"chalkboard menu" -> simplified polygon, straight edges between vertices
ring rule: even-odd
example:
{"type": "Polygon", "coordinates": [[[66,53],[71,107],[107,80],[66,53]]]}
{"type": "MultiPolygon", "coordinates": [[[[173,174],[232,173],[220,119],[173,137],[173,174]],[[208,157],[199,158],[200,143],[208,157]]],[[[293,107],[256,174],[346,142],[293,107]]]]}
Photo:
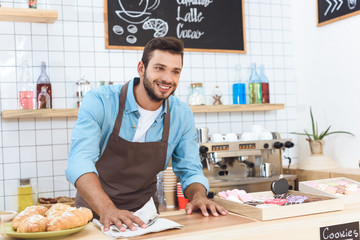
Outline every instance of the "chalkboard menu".
{"type": "Polygon", "coordinates": [[[318,21],[317,26],[322,26],[332,22],[353,16],[357,14],[360,14],[360,1],[358,0],[317,0],[318,21]]]}
{"type": "Polygon", "coordinates": [[[246,53],[244,22],[244,0],[104,0],[105,18],[105,38],[106,48],[115,49],[142,49],[148,41],[155,37],[168,36],[173,36],[184,40],[185,51],[224,52],[246,53]]]}

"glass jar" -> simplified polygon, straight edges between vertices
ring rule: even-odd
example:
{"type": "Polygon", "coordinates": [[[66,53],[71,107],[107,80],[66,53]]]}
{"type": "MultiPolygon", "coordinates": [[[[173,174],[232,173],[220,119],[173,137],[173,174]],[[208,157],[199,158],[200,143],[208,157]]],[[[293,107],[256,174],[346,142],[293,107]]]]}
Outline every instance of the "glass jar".
{"type": "Polygon", "coordinates": [[[20,212],[24,210],[25,208],[33,205],[33,191],[31,183],[29,178],[25,178],[27,179],[21,179],[19,180],[18,195],[18,212],[20,212]]]}
{"type": "Polygon", "coordinates": [[[203,87],[202,83],[191,83],[188,97],[188,104],[191,105],[205,105],[205,96],[203,87]]]}
{"type": "Polygon", "coordinates": [[[91,90],[90,82],[84,79],[84,77],[82,77],[80,81],[76,82],[77,88],[77,93],[76,91],[77,99],[77,107],[80,107],[82,101],[87,92],[91,90]]]}

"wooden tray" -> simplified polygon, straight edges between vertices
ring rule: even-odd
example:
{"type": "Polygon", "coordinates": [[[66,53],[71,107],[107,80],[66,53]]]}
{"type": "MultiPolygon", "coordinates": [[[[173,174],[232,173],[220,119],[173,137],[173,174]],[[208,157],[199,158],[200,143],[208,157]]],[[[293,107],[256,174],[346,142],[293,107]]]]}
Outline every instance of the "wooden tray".
{"type": "MultiPolygon", "coordinates": [[[[225,207],[229,211],[243,215],[252,218],[264,221],[269,220],[285,218],[327,212],[340,210],[344,210],[344,204],[342,199],[330,197],[321,196],[313,194],[304,193],[296,191],[288,191],[294,195],[301,195],[309,197],[311,199],[316,199],[316,201],[300,204],[289,205],[278,207],[261,209],[253,206],[243,204],[221,198],[217,196],[214,197],[214,201],[225,207]]],[[[253,197],[264,196],[272,196],[274,195],[271,191],[262,192],[250,193],[253,197]]]]}
{"type": "Polygon", "coordinates": [[[356,193],[351,195],[337,195],[330,193],[327,192],[314,187],[307,184],[314,182],[319,184],[324,183],[340,181],[346,181],[350,183],[356,184],[359,188],[360,187],[360,183],[356,181],[344,177],[341,177],[337,178],[333,178],[317,180],[305,181],[299,182],[299,190],[302,192],[314,194],[324,196],[338,198],[343,199],[344,203],[345,204],[360,203],[360,193],[356,193]]]}

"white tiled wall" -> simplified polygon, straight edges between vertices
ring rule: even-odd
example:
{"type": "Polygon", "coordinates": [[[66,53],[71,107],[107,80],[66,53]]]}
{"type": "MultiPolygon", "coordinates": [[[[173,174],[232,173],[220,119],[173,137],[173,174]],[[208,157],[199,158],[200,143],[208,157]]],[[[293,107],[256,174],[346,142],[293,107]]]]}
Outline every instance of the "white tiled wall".
{"type": "MultiPolygon", "coordinates": [[[[21,63],[27,59],[31,67],[31,74],[35,83],[40,73],[40,62],[45,61],[48,65],[48,73],[52,82],[53,96],[53,108],[76,108],[75,83],[82,75],[91,82],[92,87],[98,87],[100,80],[122,83],[137,76],[136,66],[141,57],[142,52],[133,50],[106,50],[104,40],[103,1],[81,0],[44,0],[38,2],[38,8],[59,10],[59,19],[53,24],[0,22],[0,106],[2,110],[18,109],[17,82],[21,73],[21,63]]],[[[238,80],[235,74],[236,66],[240,64],[242,70],[238,74],[242,81],[247,81],[250,74],[250,66],[252,62],[265,64],[266,73],[270,81],[271,103],[286,103],[286,110],[266,112],[220,113],[209,113],[195,114],[196,127],[208,126],[210,133],[221,133],[250,131],[253,124],[259,124],[271,131],[277,131],[284,137],[290,137],[287,132],[295,130],[295,81],[293,74],[291,43],[291,1],[281,0],[253,0],[249,1],[245,0],[245,15],[247,54],[186,52],[184,56],[184,69],[176,95],[186,102],[189,84],[193,82],[203,82],[208,104],[212,104],[212,91],[217,84],[223,94],[222,100],[224,104],[232,104],[232,84],[238,80]]],[[[31,178],[38,190],[39,196],[55,197],[65,195],[75,196],[75,189],[66,181],[64,171],[67,165],[67,157],[72,129],[77,118],[52,118],[47,119],[0,120],[0,209],[17,209],[17,184],[19,178],[31,178]]],[[[26,7],[26,0],[13,1],[4,0],[0,2],[3,7],[26,7]]],[[[296,151],[288,153],[296,159],[296,151]]]]}

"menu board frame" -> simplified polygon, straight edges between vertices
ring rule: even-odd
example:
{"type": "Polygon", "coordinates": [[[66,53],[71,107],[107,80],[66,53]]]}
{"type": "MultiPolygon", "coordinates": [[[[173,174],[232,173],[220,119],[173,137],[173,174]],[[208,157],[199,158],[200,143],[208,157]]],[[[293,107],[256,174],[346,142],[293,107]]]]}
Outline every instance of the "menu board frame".
{"type": "MultiPolygon", "coordinates": [[[[229,11],[221,11],[224,17],[235,16],[242,21],[239,24],[232,22],[231,23],[221,22],[221,18],[216,18],[219,28],[214,28],[210,32],[207,21],[213,21],[209,12],[215,12],[214,7],[208,6],[190,6],[187,1],[175,0],[171,0],[173,2],[163,2],[166,4],[179,5],[177,11],[165,14],[169,20],[169,29],[174,29],[174,22],[177,21],[177,28],[182,24],[195,31],[192,32],[205,32],[201,27],[207,28],[206,34],[211,37],[192,39],[185,39],[178,37],[184,41],[185,51],[194,52],[213,52],[236,53],[246,53],[245,19],[244,14],[244,0],[226,0],[233,5],[241,6],[241,9],[235,9],[229,5],[223,4],[222,0],[207,0],[208,5],[217,4],[216,7],[220,5],[229,11]],[[218,34],[215,31],[226,33],[226,36],[218,34]],[[180,17],[179,10],[180,6],[182,11],[180,17]],[[185,13],[189,19],[186,20],[185,13]]],[[[138,31],[136,34],[137,40],[142,41],[141,45],[128,43],[123,39],[120,41],[114,39],[119,37],[114,35],[114,27],[120,28],[118,36],[129,29],[118,23],[125,18],[118,20],[114,12],[121,18],[119,9],[113,9],[122,3],[126,3],[124,0],[114,0],[108,4],[110,0],[104,0],[105,45],[105,49],[119,49],[142,50],[147,42],[154,37],[142,34],[140,27],[137,27],[138,31]]],[[[164,7],[160,7],[152,11],[164,11],[164,7]]],[[[153,1],[157,2],[170,0],[142,0],[145,1],[153,1]]],[[[125,11],[126,6],[123,4],[120,10],[125,11]]],[[[168,34],[165,36],[174,36],[174,34],[168,34]]],[[[136,25],[141,27],[141,24],[136,25]]]]}
{"type": "Polygon", "coordinates": [[[317,0],[316,6],[317,18],[317,26],[319,27],[344,19],[360,14],[360,1],[358,0],[317,0]]]}

